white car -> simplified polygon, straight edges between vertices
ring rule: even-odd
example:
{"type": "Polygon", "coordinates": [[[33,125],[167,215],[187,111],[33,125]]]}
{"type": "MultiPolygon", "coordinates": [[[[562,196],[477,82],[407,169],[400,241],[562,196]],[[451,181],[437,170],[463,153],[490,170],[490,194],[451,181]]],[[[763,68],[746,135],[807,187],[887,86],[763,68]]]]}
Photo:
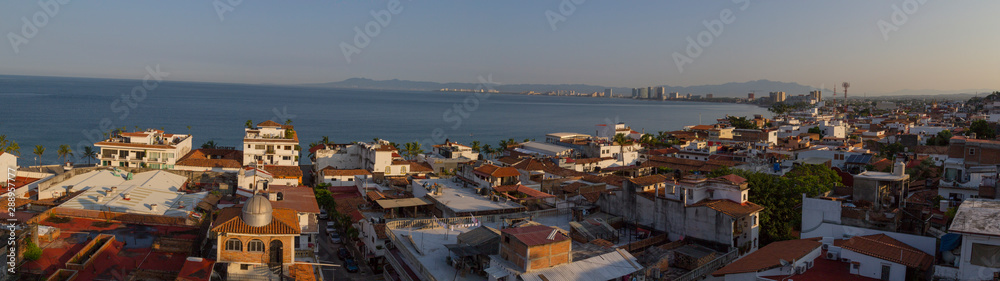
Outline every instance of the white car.
{"type": "Polygon", "coordinates": [[[331,242],[335,244],[338,244],[342,242],[342,240],[340,236],[337,232],[333,231],[335,232],[329,232],[329,234],[331,238],[331,242]]]}
{"type": "Polygon", "coordinates": [[[329,234],[330,233],[336,232],[335,223],[333,222],[327,222],[326,230],[329,234]]]}

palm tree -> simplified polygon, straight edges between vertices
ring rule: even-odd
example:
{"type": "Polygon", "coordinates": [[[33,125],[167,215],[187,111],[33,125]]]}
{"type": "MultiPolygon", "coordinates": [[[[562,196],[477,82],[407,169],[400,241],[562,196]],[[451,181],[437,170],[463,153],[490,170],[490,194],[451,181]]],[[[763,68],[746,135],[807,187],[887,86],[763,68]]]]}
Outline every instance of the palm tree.
{"type": "Polygon", "coordinates": [[[416,156],[424,153],[421,146],[418,141],[414,141],[412,144],[412,149],[411,154],[412,156],[416,156]]]}
{"type": "Polygon", "coordinates": [[[480,141],[473,141],[469,144],[471,144],[471,149],[476,152],[479,153],[481,149],[481,145],[480,141]]]}
{"type": "Polygon", "coordinates": [[[218,148],[217,142],[216,144],[214,141],[215,140],[210,140],[202,145],[201,148],[204,149],[214,149],[218,148]]]}
{"type": "Polygon", "coordinates": [[[33,152],[36,156],[37,154],[36,162],[36,166],[40,166],[40,164],[41,158],[45,151],[45,148],[41,145],[36,145],[34,150],[33,152]]]}
{"type": "Polygon", "coordinates": [[[19,153],[20,148],[17,142],[12,140],[7,140],[7,139],[6,135],[0,135],[0,152],[3,152],[15,154],[15,155],[20,156],[20,151],[19,153]]]}
{"type": "Polygon", "coordinates": [[[91,147],[89,146],[85,146],[83,152],[82,157],[87,160],[87,164],[89,165],[91,159],[96,159],[98,155],[96,151],[91,147]]]}
{"type": "Polygon", "coordinates": [[[613,141],[618,144],[618,145],[620,149],[619,158],[620,158],[622,162],[622,166],[625,166],[624,160],[623,149],[625,145],[630,144],[632,142],[630,138],[626,137],[626,135],[622,133],[619,133],[614,136],[613,141]]]}
{"type": "Polygon", "coordinates": [[[328,136],[322,136],[322,140],[321,143],[324,144],[330,144],[330,140],[328,136]]]}
{"type": "Polygon", "coordinates": [[[69,145],[63,144],[64,145],[60,145],[58,150],[57,153],[62,160],[62,162],[66,162],[66,160],[69,156],[73,156],[72,150],[71,149],[69,145]]]}
{"type": "Polygon", "coordinates": [[[492,152],[492,147],[488,144],[484,144],[481,148],[482,153],[486,154],[487,157],[484,158],[488,158],[492,152]]]}
{"type": "Polygon", "coordinates": [[[286,122],[285,120],[284,125],[290,125],[292,124],[292,120],[290,119],[286,119],[286,122]]]}
{"type": "Polygon", "coordinates": [[[655,139],[653,135],[646,133],[648,134],[645,134],[641,135],[640,139],[640,143],[641,143],[647,146],[651,146],[655,143],[655,139]]]}
{"type": "Polygon", "coordinates": [[[251,129],[253,128],[253,121],[251,120],[247,120],[245,123],[246,128],[251,129]]]}

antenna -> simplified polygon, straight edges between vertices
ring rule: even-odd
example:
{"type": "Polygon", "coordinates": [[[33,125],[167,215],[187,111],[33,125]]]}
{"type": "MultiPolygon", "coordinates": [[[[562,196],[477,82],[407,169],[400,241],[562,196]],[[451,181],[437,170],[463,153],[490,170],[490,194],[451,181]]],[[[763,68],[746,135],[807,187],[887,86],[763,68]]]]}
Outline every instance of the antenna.
{"type": "Polygon", "coordinates": [[[844,89],[844,108],[845,118],[846,116],[848,106],[847,102],[848,88],[851,86],[849,82],[844,82],[843,81],[842,86],[844,89]]]}

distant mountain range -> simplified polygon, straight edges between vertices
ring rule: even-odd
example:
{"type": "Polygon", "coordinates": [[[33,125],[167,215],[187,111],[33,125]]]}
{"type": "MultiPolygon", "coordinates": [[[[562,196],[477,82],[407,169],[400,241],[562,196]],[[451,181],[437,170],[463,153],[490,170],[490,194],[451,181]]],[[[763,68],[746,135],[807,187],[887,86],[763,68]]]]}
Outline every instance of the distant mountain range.
{"type": "MultiPolygon", "coordinates": [[[[818,89],[813,87],[791,82],[783,82],[767,80],[757,80],[744,82],[734,82],[722,84],[689,86],[685,87],[664,85],[651,86],[655,88],[663,86],[668,93],[673,92],[698,95],[712,94],[716,97],[746,97],[748,92],[756,92],[757,97],[767,96],[770,91],[782,91],[790,95],[806,94],[814,90],[822,90],[825,97],[832,97],[832,89],[818,89]]],[[[419,81],[397,80],[375,80],[364,78],[351,78],[338,82],[300,85],[312,87],[390,90],[433,91],[446,88],[451,89],[476,89],[482,86],[476,83],[443,83],[419,81]]],[[[492,87],[500,92],[515,93],[533,91],[542,93],[552,91],[574,91],[582,93],[602,92],[606,89],[611,88],[616,96],[631,96],[631,88],[581,84],[501,84],[492,87]]],[[[994,91],[987,89],[972,89],[957,91],[929,90],[903,90],[877,95],[894,97],[915,96],[943,95],[949,98],[966,98],[971,97],[976,93],[988,93],[994,91]]],[[[857,93],[857,97],[865,94],[857,93]]]]}

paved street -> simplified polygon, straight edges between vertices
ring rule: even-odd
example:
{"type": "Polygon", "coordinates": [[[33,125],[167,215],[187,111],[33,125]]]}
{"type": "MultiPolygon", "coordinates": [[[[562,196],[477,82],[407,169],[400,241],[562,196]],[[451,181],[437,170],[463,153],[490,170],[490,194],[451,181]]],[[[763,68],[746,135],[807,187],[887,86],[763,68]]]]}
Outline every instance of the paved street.
{"type": "Polygon", "coordinates": [[[381,279],[381,275],[374,276],[370,274],[371,271],[362,265],[358,265],[361,269],[356,273],[349,273],[343,266],[343,261],[337,257],[337,252],[344,244],[333,244],[330,240],[329,235],[326,231],[326,220],[320,220],[320,225],[321,239],[319,239],[320,250],[318,255],[319,263],[330,264],[337,264],[342,266],[334,267],[322,267],[323,275],[324,280],[347,280],[368,281],[381,279]]]}

